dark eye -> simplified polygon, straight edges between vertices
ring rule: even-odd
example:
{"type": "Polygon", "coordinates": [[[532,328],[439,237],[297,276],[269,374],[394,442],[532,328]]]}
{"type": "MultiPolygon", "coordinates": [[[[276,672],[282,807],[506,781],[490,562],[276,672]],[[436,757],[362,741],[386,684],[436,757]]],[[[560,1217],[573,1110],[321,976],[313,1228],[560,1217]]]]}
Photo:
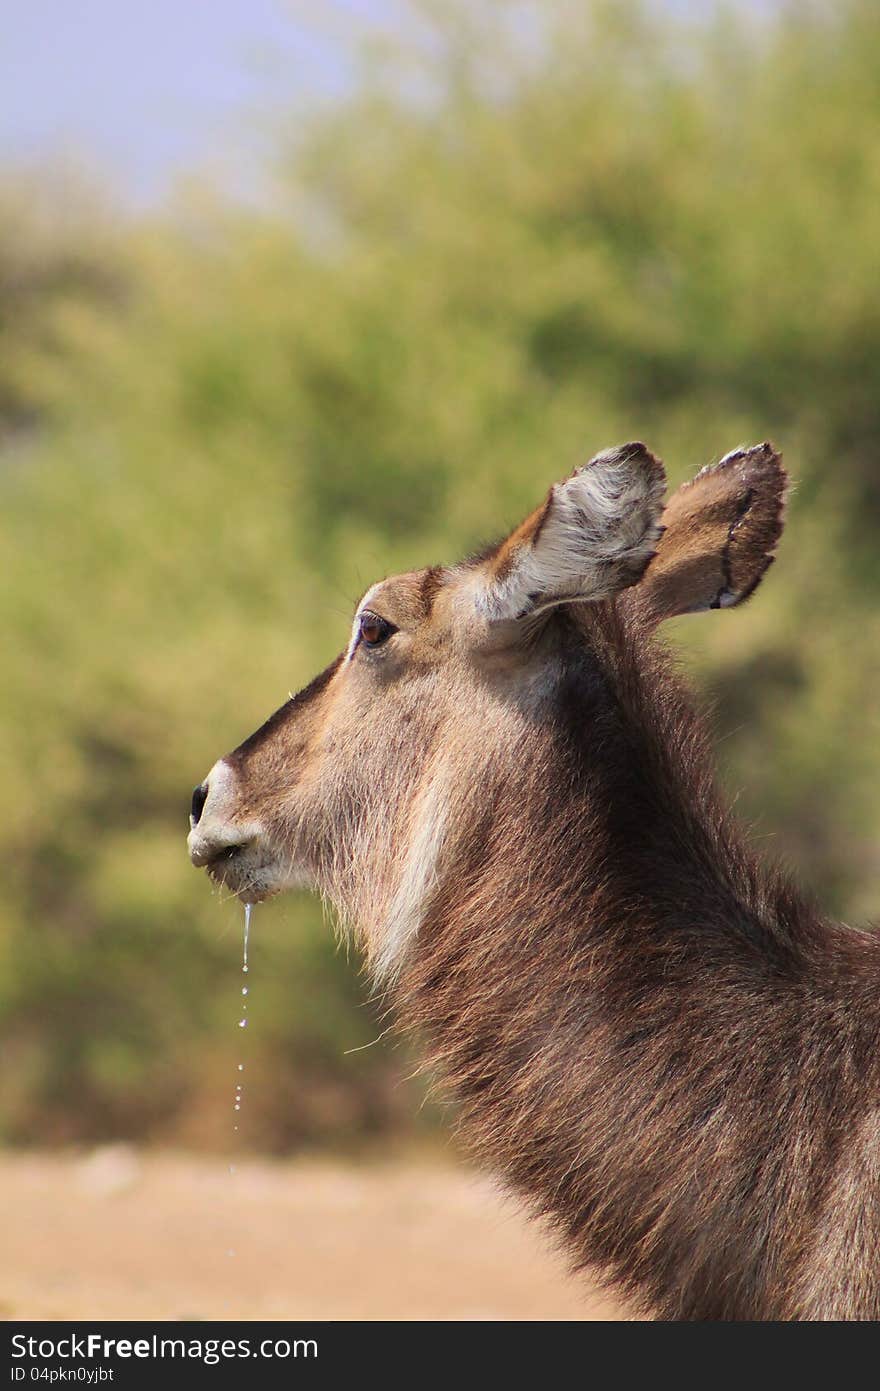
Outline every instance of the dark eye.
{"type": "Polygon", "coordinates": [[[369,648],[375,648],[382,644],[396,631],[395,627],[384,619],[373,613],[365,612],[360,616],[360,640],[369,648]]]}

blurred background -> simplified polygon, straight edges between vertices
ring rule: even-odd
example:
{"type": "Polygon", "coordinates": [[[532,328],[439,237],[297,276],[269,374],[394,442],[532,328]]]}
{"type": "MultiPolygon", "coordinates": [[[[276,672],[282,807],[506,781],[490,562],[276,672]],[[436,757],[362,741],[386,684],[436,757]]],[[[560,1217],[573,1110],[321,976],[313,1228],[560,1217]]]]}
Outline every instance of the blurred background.
{"type": "MultiPolygon", "coordinates": [[[[400,568],[453,559],[516,522],[552,482],[609,442],[644,437],[678,481],[742,441],[775,440],[797,482],[779,564],[751,608],[710,621],[680,621],[673,635],[714,713],[722,775],[764,848],[787,861],[828,908],[852,921],[877,916],[880,861],[880,641],[880,10],[874,0],[716,5],[555,0],[193,0],[189,1],[36,0],[7,10],[0,62],[0,582],[3,838],[0,962],[3,1064],[0,1137],[10,1147],[80,1147],[115,1141],[219,1151],[229,1147],[242,927],[240,906],[221,902],[188,863],[184,845],[192,784],[345,645],[353,603],[372,580],[400,568]]],[[[438,1122],[407,1057],[387,1038],[358,976],[311,897],[295,896],[258,908],[253,927],[247,1124],[238,1144],[275,1156],[327,1150],[385,1154],[440,1143],[438,1122]]]]}

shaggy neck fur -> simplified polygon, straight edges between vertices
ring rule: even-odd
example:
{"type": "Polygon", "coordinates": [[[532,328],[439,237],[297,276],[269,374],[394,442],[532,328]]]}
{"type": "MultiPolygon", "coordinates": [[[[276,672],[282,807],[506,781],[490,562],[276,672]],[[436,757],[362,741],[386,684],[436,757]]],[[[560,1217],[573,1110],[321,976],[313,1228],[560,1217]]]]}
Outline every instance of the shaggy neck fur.
{"type": "Polygon", "coordinates": [[[632,612],[619,602],[558,618],[564,659],[546,720],[536,717],[527,757],[489,772],[459,837],[454,871],[435,886],[393,996],[400,1014],[426,1049],[429,1065],[458,1104],[464,1140],[560,1231],[577,1264],[596,1266],[642,1310],[663,1318],[880,1318],[877,1294],[862,1286],[880,1262],[880,943],[877,936],[826,924],[773,872],[757,868],[716,797],[701,729],[632,612]]]}

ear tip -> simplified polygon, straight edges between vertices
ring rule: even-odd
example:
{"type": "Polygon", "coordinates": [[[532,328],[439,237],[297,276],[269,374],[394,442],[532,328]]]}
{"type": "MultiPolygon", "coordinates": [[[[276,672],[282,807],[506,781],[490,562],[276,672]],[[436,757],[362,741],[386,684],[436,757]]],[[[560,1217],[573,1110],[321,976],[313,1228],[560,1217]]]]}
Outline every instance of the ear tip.
{"type": "Polygon", "coordinates": [[[775,533],[772,544],[777,542],[783,530],[785,509],[791,487],[790,477],[782,462],[782,454],[769,440],[754,446],[740,446],[730,451],[717,462],[706,465],[693,479],[682,485],[681,492],[687,493],[691,488],[714,477],[720,480],[731,474],[749,494],[746,511],[758,511],[767,518],[770,513],[775,514],[775,520],[769,529],[775,533]]]}
{"type": "Polygon", "coordinates": [[[592,456],[588,462],[575,472],[581,473],[595,467],[631,464],[629,463],[645,465],[651,472],[665,476],[665,469],[661,459],[650,450],[643,441],[631,441],[619,445],[610,447],[592,456]]]}
{"type": "Polygon", "coordinates": [[[728,452],[717,463],[706,465],[696,476],[696,479],[708,474],[723,472],[734,468],[741,468],[745,472],[760,472],[766,475],[772,474],[784,484],[789,477],[782,461],[782,453],[769,441],[753,446],[740,446],[728,452]]]}

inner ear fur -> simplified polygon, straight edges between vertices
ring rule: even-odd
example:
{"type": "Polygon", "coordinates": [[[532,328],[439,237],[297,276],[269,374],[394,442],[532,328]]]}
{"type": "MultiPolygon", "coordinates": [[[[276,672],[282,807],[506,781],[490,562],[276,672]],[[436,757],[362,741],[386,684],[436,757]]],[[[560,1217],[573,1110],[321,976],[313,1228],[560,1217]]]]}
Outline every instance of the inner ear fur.
{"type": "Polygon", "coordinates": [[[659,521],[665,490],[665,474],[661,462],[639,441],[600,452],[565,481],[552,487],[543,504],[487,556],[481,565],[477,604],[489,622],[520,620],[561,604],[604,599],[638,582],[655,553],[660,533],[659,521]]]}
{"type": "Polygon", "coordinates": [[[779,453],[767,442],[754,447],[733,450],[717,464],[708,466],[671,496],[662,517],[664,531],[655,557],[632,599],[654,623],[679,614],[736,606],[751,596],[775,558],[774,551],[783,531],[787,478],[779,453]]]}

